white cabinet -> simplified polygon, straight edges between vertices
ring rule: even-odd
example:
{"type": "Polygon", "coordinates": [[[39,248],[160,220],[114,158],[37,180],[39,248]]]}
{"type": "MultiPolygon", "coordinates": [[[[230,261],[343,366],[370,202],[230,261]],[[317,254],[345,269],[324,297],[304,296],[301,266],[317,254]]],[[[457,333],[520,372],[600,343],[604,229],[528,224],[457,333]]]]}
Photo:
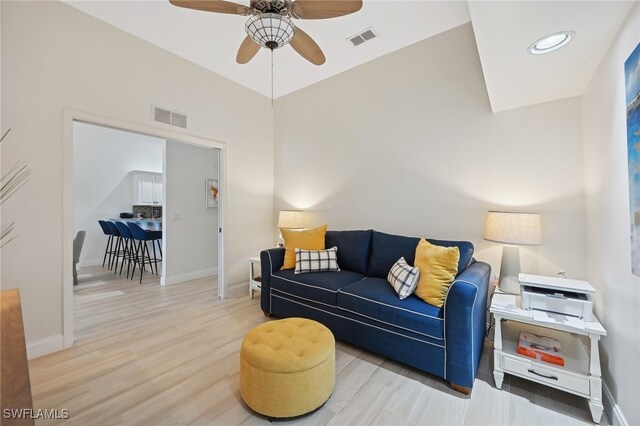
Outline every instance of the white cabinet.
{"type": "Polygon", "coordinates": [[[156,190],[156,177],[152,175],[140,174],[138,178],[138,191],[137,204],[155,204],[156,202],[155,194],[156,190]]]}
{"type": "Polygon", "coordinates": [[[133,175],[133,187],[134,197],[133,204],[140,205],[161,205],[163,202],[163,177],[162,173],[139,171],[135,171],[133,175]]]}

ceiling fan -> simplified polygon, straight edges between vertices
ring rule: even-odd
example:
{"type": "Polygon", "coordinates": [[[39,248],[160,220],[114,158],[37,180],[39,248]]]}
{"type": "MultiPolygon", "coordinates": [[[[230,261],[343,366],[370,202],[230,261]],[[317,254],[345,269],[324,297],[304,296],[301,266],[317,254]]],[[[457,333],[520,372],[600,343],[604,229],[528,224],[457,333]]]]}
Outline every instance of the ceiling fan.
{"type": "Polygon", "coordinates": [[[251,16],[244,26],[248,35],[241,44],[235,60],[240,64],[248,63],[262,47],[273,50],[288,44],[303,57],[315,65],[322,65],[326,59],[321,49],[309,35],[293,24],[292,19],[322,19],[338,17],[353,13],[361,9],[363,0],[251,0],[249,6],[221,0],[169,0],[172,5],[186,8],[211,12],[251,16]]]}

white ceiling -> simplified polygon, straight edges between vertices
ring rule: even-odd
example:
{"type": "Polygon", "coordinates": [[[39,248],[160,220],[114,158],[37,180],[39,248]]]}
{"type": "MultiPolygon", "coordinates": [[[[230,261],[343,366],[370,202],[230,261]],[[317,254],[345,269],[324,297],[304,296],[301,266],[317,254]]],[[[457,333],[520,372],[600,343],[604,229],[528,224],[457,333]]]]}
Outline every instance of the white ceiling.
{"type": "MultiPolygon", "coordinates": [[[[470,20],[466,1],[392,1],[364,0],[363,8],[356,13],[338,18],[319,20],[295,20],[295,24],[312,37],[323,50],[327,59],[325,64],[316,66],[306,61],[289,46],[274,51],[274,98],[282,96],[444,31],[463,24],[470,20]],[[380,36],[355,48],[347,39],[368,27],[372,28],[380,36]]],[[[69,5],[226,77],[263,95],[271,97],[271,59],[268,49],[262,49],[248,64],[240,65],[235,62],[237,50],[246,35],[244,28],[247,17],[190,10],[173,6],[166,0],[150,1],[65,1],[69,5]]],[[[248,5],[250,0],[240,0],[236,3],[248,5]]]]}
{"type": "Polygon", "coordinates": [[[494,112],[575,96],[581,95],[622,23],[635,1],[469,1],[469,7],[491,106],[494,112]],[[543,37],[561,31],[575,31],[575,36],[571,42],[561,49],[542,55],[531,55],[527,50],[532,43],[543,37]]]}
{"type": "MultiPolygon", "coordinates": [[[[496,112],[581,94],[618,29],[635,1],[588,0],[556,1],[522,0],[482,1],[446,0],[432,1],[364,0],[363,9],[351,15],[327,20],[295,20],[297,25],[315,39],[327,57],[326,63],[319,67],[308,63],[289,46],[274,51],[274,98],[280,97],[467,22],[472,21],[492,110],[496,112]],[[534,56],[527,53],[528,46],[545,35],[564,30],[575,31],[576,37],[566,47],[545,55],[534,56]],[[354,48],[347,38],[371,27],[380,36],[354,48]]],[[[189,10],[171,5],[168,0],[134,1],[88,1],[64,0],[71,6],[167,50],[266,96],[271,97],[270,52],[263,48],[249,64],[240,65],[235,62],[237,50],[245,36],[244,27],[246,17],[189,10]]],[[[237,0],[247,6],[250,0],[237,0]]]]}

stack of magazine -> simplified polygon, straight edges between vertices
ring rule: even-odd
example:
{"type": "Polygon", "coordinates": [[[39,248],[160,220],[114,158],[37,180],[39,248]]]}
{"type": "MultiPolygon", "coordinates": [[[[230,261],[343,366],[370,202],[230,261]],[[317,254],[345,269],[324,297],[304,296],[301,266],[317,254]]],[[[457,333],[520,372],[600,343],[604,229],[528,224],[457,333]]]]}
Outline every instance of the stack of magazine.
{"type": "Polygon", "coordinates": [[[528,332],[523,332],[521,331],[519,335],[519,340],[517,350],[519,354],[536,359],[540,361],[546,362],[564,367],[564,359],[561,345],[559,341],[549,337],[541,336],[528,332]]]}

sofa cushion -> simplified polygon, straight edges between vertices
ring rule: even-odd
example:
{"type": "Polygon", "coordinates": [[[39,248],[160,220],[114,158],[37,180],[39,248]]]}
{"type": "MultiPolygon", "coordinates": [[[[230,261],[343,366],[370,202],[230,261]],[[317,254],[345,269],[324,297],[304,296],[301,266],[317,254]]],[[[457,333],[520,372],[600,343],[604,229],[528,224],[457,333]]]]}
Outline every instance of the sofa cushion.
{"type": "Polygon", "coordinates": [[[443,309],[425,303],[420,299],[412,295],[403,300],[399,299],[396,293],[385,279],[368,277],[339,289],[337,300],[339,309],[358,314],[377,321],[439,340],[443,340],[444,330],[443,309]]]}
{"type": "Polygon", "coordinates": [[[338,289],[364,278],[365,275],[350,271],[326,272],[320,272],[309,274],[295,274],[293,270],[282,270],[273,273],[270,279],[270,286],[273,291],[278,291],[334,307],[337,306],[337,293],[338,289]]]}
{"type": "Polygon", "coordinates": [[[428,303],[437,307],[443,307],[448,290],[455,278],[460,255],[459,247],[444,247],[432,244],[423,239],[421,239],[416,249],[415,262],[415,266],[419,268],[419,280],[415,291],[415,295],[428,303]]]}
{"type": "Polygon", "coordinates": [[[297,248],[307,250],[325,250],[325,245],[324,243],[327,224],[315,228],[298,230],[299,229],[289,229],[281,228],[281,233],[284,241],[285,251],[284,263],[281,269],[291,269],[295,268],[296,260],[295,249],[297,248]]]}
{"type": "MultiPolygon", "coordinates": [[[[415,250],[421,238],[387,234],[374,231],[373,233],[371,247],[371,256],[367,273],[368,276],[373,277],[386,278],[392,266],[400,257],[404,257],[408,264],[414,265],[415,257],[415,250]]],[[[457,246],[461,252],[456,275],[465,270],[472,262],[474,247],[471,242],[463,241],[437,240],[435,239],[426,239],[429,243],[440,246],[449,247],[457,246]]]]}
{"type": "Polygon", "coordinates": [[[404,258],[400,258],[392,267],[388,275],[387,280],[390,283],[397,293],[400,299],[404,299],[414,292],[418,283],[419,275],[419,268],[408,265],[404,258]]]}
{"type": "Polygon", "coordinates": [[[295,249],[296,257],[296,265],[294,273],[297,274],[333,271],[340,271],[337,261],[337,247],[333,247],[325,250],[304,250],[297,248],[295,249]]]}
{"type": "Polygon", "coordinates": [[[466,241],[438,240],[436,239],[426,239],[429,243],[440,246],[447,247],[458,247],[460,254],[457,270],[456,276],[466,269],[473,261],[474,247],[473,243],[466,241]]]}
{"type": "Polygon", "coordinates": [[[372,236],[371,257],[367,274],[370,277],[386,278],[391,268],[399,258],[403,257],[409,265],[414,265],[415,251],[420,238],[416,238],[389,234],[374,231],[372,236]]]}
{"type": "Polygon", "coordinates": [[[327,231],[325,235],[325,247],[338,247],[338,263],[341,269],[366,274],[371,250],[371,241],[374,230],[353,230],[351,231],[327,231]]]}

